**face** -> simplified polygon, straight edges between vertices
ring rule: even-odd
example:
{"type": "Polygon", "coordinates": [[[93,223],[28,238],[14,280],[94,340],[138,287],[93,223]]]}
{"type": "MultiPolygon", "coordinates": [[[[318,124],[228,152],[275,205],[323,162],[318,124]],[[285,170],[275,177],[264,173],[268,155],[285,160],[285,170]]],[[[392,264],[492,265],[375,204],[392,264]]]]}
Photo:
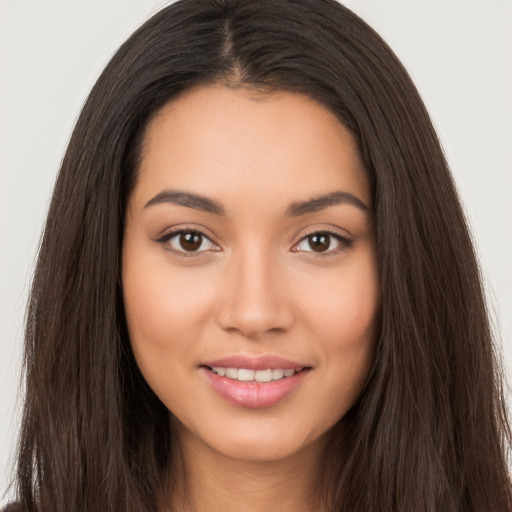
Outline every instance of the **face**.
{"type": "Polygon", "coordinates": [[[370,211],[371,198],[368,182],[353,137],[327,109],[303,95],[283,92],[257,96],[252,92],[212,86],[196,89],[165,106],[146,128],[138,181],[128,202],[123,249],[123,291],[130,338],[136,362],[151,388],[172,413],[181,437],[208,449],[234,458],[274,460],[287,457],[320,443],[328,431],[345,414],[361,393],[372,361],[379,296],[376,254],[370,211]]]}

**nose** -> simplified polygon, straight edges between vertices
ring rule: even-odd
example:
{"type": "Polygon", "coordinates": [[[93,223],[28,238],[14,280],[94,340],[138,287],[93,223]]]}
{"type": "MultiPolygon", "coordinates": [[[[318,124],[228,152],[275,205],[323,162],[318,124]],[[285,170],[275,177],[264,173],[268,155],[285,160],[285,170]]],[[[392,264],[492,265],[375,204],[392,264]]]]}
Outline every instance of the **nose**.
{"type": "Polygon", "coordinates": [[[291,298],[286,292],[285,276],[276,259],[261,251],[248,250],[231,261],[227,270],[228,276],[218,311],[219,323],[224,330],[241,335],[249,339],[260,339],[272,333],[286,332],[293,326],[294,316],[291,298]]]}

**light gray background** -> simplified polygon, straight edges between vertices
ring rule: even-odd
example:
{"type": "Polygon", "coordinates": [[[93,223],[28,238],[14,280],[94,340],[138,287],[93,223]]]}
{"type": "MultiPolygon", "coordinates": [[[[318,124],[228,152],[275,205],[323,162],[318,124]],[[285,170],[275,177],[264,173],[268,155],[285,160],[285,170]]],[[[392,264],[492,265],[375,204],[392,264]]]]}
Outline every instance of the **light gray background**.
{"type": "MultiPolygon", "coordinates": [[[[87,94],[101,70],[119,45],[151,14],[169,2],[159,0],[0,0],[0,496],[10,480],[12,458],[19,421],[18,387],[24,308],[39,236],[56,173],[72,128],[87,94]]],[[[346,4],[373,26],[392,47],[407,67],[419,89],[436,125],[472,225],[496,322],[501,324],[506,367],[512,368],[512,154],[512,0],[346,0],[346,4]]]]}

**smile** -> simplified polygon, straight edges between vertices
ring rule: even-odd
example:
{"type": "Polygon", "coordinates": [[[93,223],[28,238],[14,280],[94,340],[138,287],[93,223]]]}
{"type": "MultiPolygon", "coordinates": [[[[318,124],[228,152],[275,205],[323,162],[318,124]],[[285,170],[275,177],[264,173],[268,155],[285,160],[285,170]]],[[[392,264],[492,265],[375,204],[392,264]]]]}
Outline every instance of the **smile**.
{"type": "Polygon", "coordinates": [[[277,368],[261,370],[254,370],[243,368],[211,366],[203,365],[201,368],[212,390],[218,395],[231,404],[243,408],[256,409],[267,408],[278,404],[295,393],[310,372],[311,368],[305,367],[294,369],[277,368]]]}
{"type": "Polygon", "coordinates": [[[275,381],[291,377],[297,372],[295,369],[272,369],[254,370],[242,368],[211,367],[210,370],[219,376],[243,382],[249,382],[254,381],[264,383],[275,381]]]}

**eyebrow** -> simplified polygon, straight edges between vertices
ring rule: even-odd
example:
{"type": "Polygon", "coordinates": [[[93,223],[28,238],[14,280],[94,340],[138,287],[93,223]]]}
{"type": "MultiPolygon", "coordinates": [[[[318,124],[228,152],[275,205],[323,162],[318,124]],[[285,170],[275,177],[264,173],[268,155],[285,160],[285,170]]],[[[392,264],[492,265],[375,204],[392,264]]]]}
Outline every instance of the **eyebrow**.
{"type": "MultiPolygon", "coordinates": [[[[295,217],[316,212],[329,207],[344,204],[348,204],[357,207],[366,213],[370,213],[370,208],[361,200],[352,194],[340,191],[337,191],[316,197],[305,201],[295,202],[290,205],[286,212],[286,216],[291,217],[295,217]]],[[[222,205],[218,202],[209,198],[194,193],[172,190],[163,190],[151,199],[145,204],[144,208],[160,204],[171,203],[218,215],[225,215],[225,210],[222,205]]]]}
{"type": "Polygon", "coordinates": [[[225,211],[221,204],[216,201],[200,195],[192,193],[172,190],[163,190],[158,194],[147,202],[144,208],[159,204],[168,203],[175,204],[218,215],[225,215],[225,211]]]}
{"type": "Polygon", "coordinates": [[[320,196],[304,201],[292,203],[286,212],[286,215],[290,217],[294,217],[316,212],[332,206],[343,204],[348,204],[356,207],[367,213],[371,212],[370,208],[361,200],[357,197],[347,192],[336,191],[331,193],[320,196]]]}

